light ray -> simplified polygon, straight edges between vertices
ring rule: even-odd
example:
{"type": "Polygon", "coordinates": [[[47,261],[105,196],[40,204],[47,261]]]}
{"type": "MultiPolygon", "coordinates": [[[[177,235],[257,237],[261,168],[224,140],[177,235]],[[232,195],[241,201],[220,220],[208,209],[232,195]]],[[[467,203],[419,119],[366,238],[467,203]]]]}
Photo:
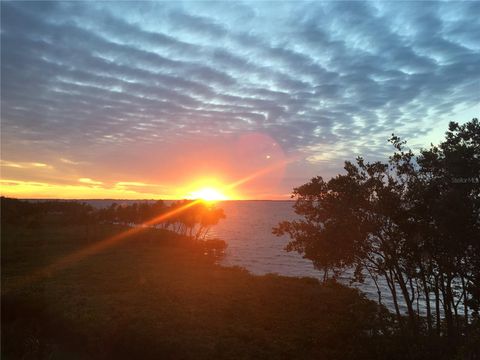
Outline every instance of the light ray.
{"type": "Polygon", "coordinates": [[[100,241],[87,247],[74,252],[61,258],[55,262],[43,268],[36,271],[32,274],[22,279],[15,284],[14,288],[19,288],[36,281],[42,278],[52,276],[54,272],[67,268],[89,256],[95,254],[108,248],[133,235],[142,231],[149,226],[167,220],[177,214],[182,212],[200,202],[202,200],[194,200],[183,205],[168,212],[155,217],[137,226],[100,241]]]}
{"type": "MultiPolygon", "coordinates": [[[[123,240],[142,231],[147,227],[166,220],[204,200],[198,199],[187,203],[166,213],[157,216],[139,225],[122,232],[81,249],[63,257],[51,264],[18,281],[13,288],[19,288],[25,286],[42,278],[51,276],[58,271],[69,267],[89,256],[97,253],[113,246],[123,240]]],[[[229,190],[237,187],[256,178],[282,167],[291,162],[295,161],[295,158],[290,158],[275,163],[269,166],[259,170],[243,178],[224,186],[222,190],[229,190]]]]}
{"type": "Polygon", "coordinates": [[[286,159],[272,164],[251,174],[232,183],[225,186],[224,188],[225,190],[229,190],[235,188],[256,178],[266,174],[270,172],[280,168],[294,161],[295,161],[295,157],[290,159],[286,159]]]}

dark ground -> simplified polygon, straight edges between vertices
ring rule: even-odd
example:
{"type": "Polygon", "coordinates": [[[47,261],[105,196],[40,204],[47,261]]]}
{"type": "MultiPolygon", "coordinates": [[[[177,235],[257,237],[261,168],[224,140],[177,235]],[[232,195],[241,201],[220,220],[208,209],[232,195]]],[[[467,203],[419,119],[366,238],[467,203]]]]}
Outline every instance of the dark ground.
{"type": "MultiPolygon", "coordinates": [[[[240,268],[228,268],[215,265],[213,259],[191,242],[161,230],[147,230],[99,253],[87,257],[62,270],[25,282],[25,276],[38,274],[37,270],[76,250],[123,230],[120,226],[106,225],[74,226],[51,225],[29,229],[8,225],[2,229],[2,359],[109,359],[113,358],[170,359],[334,359],[423,358],[421,349],[405,339],[389,335],[388,320],[379,321],[379,308],[354,290],[334,283],[324,286],[310,278],[290,278],[273,275],[255,276],[240,268]]],[[[438,360],[442,349],[438,347],[439,354],[427,353],[438,360]]]]}

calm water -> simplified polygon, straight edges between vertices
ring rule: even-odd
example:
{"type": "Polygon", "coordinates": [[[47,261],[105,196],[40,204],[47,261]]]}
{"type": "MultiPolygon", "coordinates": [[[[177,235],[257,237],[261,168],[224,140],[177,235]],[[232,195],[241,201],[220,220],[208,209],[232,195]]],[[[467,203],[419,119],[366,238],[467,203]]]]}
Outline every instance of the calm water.
{"type": "MultiPolygon", "coordinates": [[[[271,273],[288,276],[305,276],[321,278],[322,274],[314,268],[311,262],[295,252],[287,252],[283,249],[290,239],[286,236],[278,237],[272,234],[272,228],[284,220],[294,220],[297,216],[293,210],[293,201],[232,201],[219,204],[224,210],[227,218],[223,220],[211,230],[209,237],[218,237],[228,242],[227,254],[222,264],[230,266],[234,265],[243,267],[255,274],[261,275],[271,273]]],[[[367,282],[358,286],[368,297],[374,300],[378,299],[377,290],[373,282],[367,282]]],[[[393,308],[393,304],[389,296],[389,291],[385,283],[382,287],[383,303],[389,307],[393,308]]],[[[340,279],[348,284],[351,274],[347,271],[340,279]]]]}
{"type": "Polygon", "coordinates": [[[295,215],[292,208],[293,202],[287,201],[244,201],[240,202],[225,202],[220,204],[226,214],[226,218],[211,230],[210,237],[217,237],[225,240],[228,244],[227,254],[223,263],[227,265],[236,265],[244,267],[254,274],[276,273],[291,276],[315,276],[319,275],[308,260],[304,259],[297,253],[288,253],[283,250],[288,241],[288,237],[278,237],[272,234],[272,228],[281,221],[294,219],[295,215]]]}

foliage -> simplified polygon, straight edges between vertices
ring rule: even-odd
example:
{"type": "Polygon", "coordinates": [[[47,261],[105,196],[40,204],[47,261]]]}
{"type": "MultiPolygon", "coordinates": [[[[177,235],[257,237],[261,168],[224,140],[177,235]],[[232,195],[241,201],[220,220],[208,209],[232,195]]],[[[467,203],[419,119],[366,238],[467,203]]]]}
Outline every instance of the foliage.
{"type": "Polygon", "coordinates": [[[74,201],[27,201],[1,197],[2,225],[13,224],[17,225],[21,224],[27,227],[37,227],[41,224],[51,223],[67,225],[85,225],[88,235],[88,227],[97,222],[135,226],[143,226],[147,223],[150,227],[159,227],[173,231],[184,236],[188,236],[197,240],[204,240],[213,226],[217,225],[220,220],[225,218],[224,210],[214,205],[199,201],[185,200],[174,202],[167,206],[164,201],[146,202],[136,202],[130,205],[114,203],[105,208],[96,209],[85,203],[74,201]]]}
{"type": "Polygon", "coordinates": [[[9,226],[2,233],[2,358],[47,359],[233,359],[370,359],[395,358],[393,349],[400,348],[388,327],[389,315],[356,291],[335,283],[329,283],[323,286],[311,278],[289,278],[276,275],[254,276],[243,269],[218,266],[199,249],[198,242],[162,229],[150,228],[102,252],[86,258],[71,267],[23,287],[15,286],[16,280],[30,274],[40,267],[76,250],[124,230],[125,226],[97,222],[90,239],[85,239],[79,230],[82,226],[49,225],[38,229],[29,229],[19,226],[9,226]]]}
{"type": "Polygon", "coordinates": [[[223,209],[219,208],[212,204],[208,204],[202,201],[186,200],[173,202],[168,207],[163,200],[152,203],[144,203],[128,205],[121,205],[114,203],[107,208],[98,210],[99,220],[112,223],[131,224],[141,225],[146,222],[152,223],[153,226],[159,226],[185,236],[189,236],[198,240],[206,238],[211,227],[217,225],[220,220],[226,218],[223,209]],[[169,216],[166,214],[174,214],[169,216]],[[151,221],[157,219],[159,221],[151,221]]]}
{"type": "MultiPolygon", "coordinates": [[[[354,163],[347,161],[345,165],[346,174],[337,176],[326,182],[322,177],[313,178],[309,183],[294,189],[293,196],[297,199],[293,209],[303,218],[299,220],[282,222],[272,231],[279,236],[288,235],[291,239],[285,250],[298,252],[312,261],[316,268],[324,272],[324,279],[336,276],[340,271],[350,267],[354,268],[355,280],[362,281],[365,276],[371,277],[376,285],[381,277],[389,287],[399,323],[404,322],[399,305],[406,304],[409,330],[417,334],[426,328],[427,333],[447,334],[452,341],[460,335],[475,331],[478,322],[480,270],[480,125],[477,118],[463,125],[451,123],[445,140],[440,144],[421,151],[419,155],[405,149],[405,142],[393,135],[390,140],[396,150],[386,163],[380,161],[369,163],[359,156],[354,163]],[[426,312],[422,313],[419,306],[420,302],[426,303],[426,312]]],[[[381,303],[381,289],[377,286],[381,303]]]]}
{"type": "Polygon", "coordinates": [[[67,225],[80,224],[88,224],[93,218],[94,209],[89,205],[83,202],[54,200],[48,201],[27,201],[9,198],[1,197],[0,201],[1,209],[1,220],[2,226],[9,224],[21,225],[27,227],[33,228],[37,227],[41,224],[52,223],[67,225]]]}

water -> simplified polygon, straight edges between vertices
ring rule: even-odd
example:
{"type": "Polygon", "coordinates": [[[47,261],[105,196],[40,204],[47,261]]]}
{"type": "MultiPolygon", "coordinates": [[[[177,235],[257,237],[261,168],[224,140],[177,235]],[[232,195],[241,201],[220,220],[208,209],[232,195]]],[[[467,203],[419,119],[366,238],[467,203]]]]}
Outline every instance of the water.
{"type": "Polygon", "coordinates": [[[223,264],[229,266],[234,265],[243,267],[255,274],[275,273],[288,276],[317,276],[318,271],[313,268],[311,261],[304,259],[297,253],[289,253],[283,250],[288,241],[288,237],[278,237],[272,234],[272,228],[281,221],[294,219],[295,215],[292,208],[293,202],[287,201],[243,201],[239,202],[224,202],[219,205],[225,212],[227,218],[223,220],[211,230],[209,237],[217,237],[224,240],[229,244],[223,264]]]}
{"type": "MultiPolygon", "coordinates": [[[[311,261],[304,258],[296,252],[287,252],[283,249],[290,239],[288,236],[278,237],[272,234],[272,228],[282,221],[287,220],[293,220],[298,217],[293,210],[294,201],[229,201],[218,205],[225,210],[226,218],[211,230],[209,237],[217,237],[226,241],[228,245],[226,256],[222,264],[228,266],[242,266],[254,274],[262,275],[269,273],[276,273],[280,275],[300,277],[306,276],[321,279],[323,274],[314,268],[311,261]]],[[[365,283],[355,285],[371,299],[376,301],[378,297],[377,289],[372,280],[366,279],[365,283]]],[[[382,293],[382,301],[388,308],[393,309],[393,300],[389,297],[390,292],[385,282],[379,281],[380,289],[382,293]]],[[[351,271],[347,271],[339,279],[347,285],[351,278],[351,271]]]]}
{"type": "MultiPolygon", "coordinates": [[[[225,201],[218,204],[225,211],[226,219],[221,220],[219,224],[212,228],[207,237],[212,238],[219,238],[226,241],[228,245],[225,258],[221,261],[224,266],[240,266],[255,274],[260,275],[271,273],[287,276],[302,277],[306,276],[321,279],[323,274],[314,268],[311,261],[303,258],[297,252],[285,252],[284,247],[290,240],[288,236],[278,237],[272,234],[272,228],[282,221],[287,220],[291,221],[298,217],[293,210],[294,201],[225,201]]],[[[371,299],[377,302],[378,298],[377,289],[373,281],[367,278],[363,284],[354,284],[371,299]]],[[[382,303],[393,311],[394,307],[389,290],[385,282],[379,279],[379,285],[382,295],[382,303]]],[[[102,207],[109,206],[114,200],[89,200],[88,203],[95,207],[102,207]]],[[[344,283],[349,285],[352,272],[347,270],[339,279],[344,283]]],[[[120,204],[131,204],[136,201],[128,200],[116,201],[120,204]]],[[[402,311],[407,310],[402,305],[402,311]]],[[[424,310],[423,303],[420,310],[424,310]]]]}

